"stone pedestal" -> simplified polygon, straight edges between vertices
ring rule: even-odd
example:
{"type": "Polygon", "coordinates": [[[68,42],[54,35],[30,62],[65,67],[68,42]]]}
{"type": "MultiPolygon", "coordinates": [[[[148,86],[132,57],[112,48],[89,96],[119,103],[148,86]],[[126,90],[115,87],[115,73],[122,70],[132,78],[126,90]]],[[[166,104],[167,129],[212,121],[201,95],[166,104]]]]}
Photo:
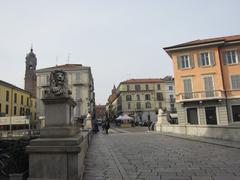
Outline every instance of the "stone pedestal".
{"type": "Polygon", "coordinates": [[[72,114],[75,103],[70,97],[50,97],[44,99],[46,123],[44,128],[40,130],[40,138],[31,141],[29,146],[27,148],[29,155],[29,180],[78,180],[82,179],[83,173],[83,162],[85,154],[83,144],[87,144],[84,140],[83,136],[80,133],[80,128],[75,126],[73,121],[72,114]]]}
{"type": "Polygon", "coordinates": [[[92,118],[90,113],[89,112],[86,118],[86,122],[85,129],[92,129],[92,118]]]}
{"type": "Polygon", "coordinates": [[[160,108],[158,114],[158,119],[156,125],[156,129],[157,131],[161,131],[162,124],[163,125],[171,124],[167,121],[167,115],[168,114],[164,113],[160,108]]]}

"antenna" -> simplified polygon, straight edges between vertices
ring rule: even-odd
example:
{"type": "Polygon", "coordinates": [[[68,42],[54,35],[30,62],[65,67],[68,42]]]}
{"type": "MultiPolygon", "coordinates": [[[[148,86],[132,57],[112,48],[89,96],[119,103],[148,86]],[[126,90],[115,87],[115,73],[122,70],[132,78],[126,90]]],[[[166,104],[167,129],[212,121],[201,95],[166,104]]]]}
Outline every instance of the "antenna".
{"type": "Polygon", "coordinates": [[[58,56],[56,56],[56,66],[58,66],[58,56]]]}
{"type": "Polygon", "coordinates": [[[69,65],[70,57],[70,53],[68,53],[67,61],[69,65]]]}

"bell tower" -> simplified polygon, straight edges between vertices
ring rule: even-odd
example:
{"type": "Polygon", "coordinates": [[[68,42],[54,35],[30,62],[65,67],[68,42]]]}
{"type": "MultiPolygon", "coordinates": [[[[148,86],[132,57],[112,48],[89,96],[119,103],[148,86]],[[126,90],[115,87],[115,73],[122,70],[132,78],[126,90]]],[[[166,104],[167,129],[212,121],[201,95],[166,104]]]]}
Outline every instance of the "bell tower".
{"type": "Polygon", "coordinates": [[[30,92],[32,95],[36,97],[36,72],[37,60],[36,56],[33,52],[32,46],[30,52],[26,55],[25,76],[25,90],[30,92]]]}

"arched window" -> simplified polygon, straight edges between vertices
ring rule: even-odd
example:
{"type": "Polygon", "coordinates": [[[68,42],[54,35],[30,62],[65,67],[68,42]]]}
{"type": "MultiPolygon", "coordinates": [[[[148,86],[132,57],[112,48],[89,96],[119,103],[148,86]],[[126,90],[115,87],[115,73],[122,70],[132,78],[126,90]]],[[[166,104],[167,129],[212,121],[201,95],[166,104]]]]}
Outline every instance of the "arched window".
{"type": "Polygon", "coordinates": [[[132,100],[132,96],[130,95],[126,95],[126,101],[131,101],[132,100]]]}
{"type": "Polygon", "coordinates": [[[151,103],[150,102],[146,102],[145,106],[146,106],[147,109],[151,108],[151,103]]]}
{"type": "Polygon", "coordinates": [[[151,96],[150,98],[150,94],[146,94],[145,96],[145,100],[150,100],[151,96]]]}

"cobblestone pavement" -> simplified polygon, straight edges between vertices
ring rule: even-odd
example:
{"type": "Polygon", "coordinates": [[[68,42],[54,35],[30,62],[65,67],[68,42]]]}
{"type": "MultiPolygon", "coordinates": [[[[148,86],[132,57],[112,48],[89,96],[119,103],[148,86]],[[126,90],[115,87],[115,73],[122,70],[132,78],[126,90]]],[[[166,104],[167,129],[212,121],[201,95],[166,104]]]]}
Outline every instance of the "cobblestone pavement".
{"type": "Polygon", "coordinates": [[[151,180],[161,179],[162,180],[216,180],[240,180],[240,149],[233,148],[184,139],[167,136],[151,132],[147,132],[144,128],[140,132],[115,128],[110,130],[109,136],[101,132],[94,136],[85,161],[85,167],[84,180],[101,180],[105,179],[118,180],[128,180],[132,179],[151,180]]]}

